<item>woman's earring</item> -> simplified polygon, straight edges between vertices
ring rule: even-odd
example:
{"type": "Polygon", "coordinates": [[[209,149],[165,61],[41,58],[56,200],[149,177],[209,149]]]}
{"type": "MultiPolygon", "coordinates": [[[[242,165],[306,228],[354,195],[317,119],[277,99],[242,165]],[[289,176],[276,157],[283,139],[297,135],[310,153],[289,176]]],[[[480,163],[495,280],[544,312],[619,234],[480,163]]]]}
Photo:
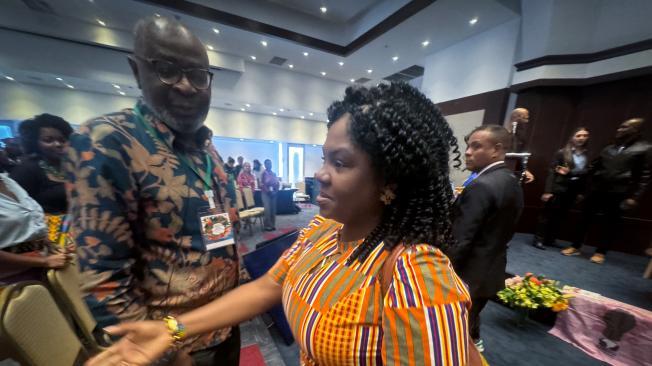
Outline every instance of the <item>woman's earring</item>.
{"type": "Polygon", "coordinates": [[[383,192],[380,197],[380,199],[385,205],[389,205],[396,197],[396,196],[393,190],[389,188],[385,188],[383,192]]]}

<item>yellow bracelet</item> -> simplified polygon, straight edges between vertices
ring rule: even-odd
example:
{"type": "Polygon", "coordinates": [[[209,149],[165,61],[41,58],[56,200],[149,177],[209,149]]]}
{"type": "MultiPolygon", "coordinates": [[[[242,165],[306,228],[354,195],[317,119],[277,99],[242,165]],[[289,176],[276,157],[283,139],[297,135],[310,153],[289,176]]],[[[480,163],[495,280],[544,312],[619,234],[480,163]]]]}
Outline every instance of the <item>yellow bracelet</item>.
{"type": "Polygon", "coordinates": [[[163,319],[173,339],[178,342],[182,340],[186,336],[185,326],[176,320],[178,319],[171,316],[167,316],[163,318],[163,319]]]}

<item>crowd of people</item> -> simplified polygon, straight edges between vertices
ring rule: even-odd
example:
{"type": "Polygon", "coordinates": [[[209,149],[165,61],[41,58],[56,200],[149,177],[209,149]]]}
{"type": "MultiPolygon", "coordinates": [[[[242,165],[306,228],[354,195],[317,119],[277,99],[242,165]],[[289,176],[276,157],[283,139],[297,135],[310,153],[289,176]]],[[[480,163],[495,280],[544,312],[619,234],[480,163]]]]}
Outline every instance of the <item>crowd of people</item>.
{"type": "MultiPolygon", "coordinates": [[[[324,164],[314,176],[322,188],[316,201],[321,210],[265,276],[239,286],[239,259],[234,240],[213,239],[205,224],[207,218],[236,229],[239,219],[234,197],[239,188],[261,189],[265,213],[265,230],[275,230],[275,196],[281,185],[270,160],[246,162],[242,156],[223,162],[211,141],[212,133],[204,124],[210,104],[212,77],[204,44],[177,20],[162,17],[142,19],[136,27],[134,50],[128,61],[143,95],[132,108],[91,119],[75,131],[60,117],[44,114],[22,122],[19,130],[24,154],[16,154],[7,148],[0,162],[10,174],[0,174],[0,224],[5,235],[0,239],[0,281],[7,283],[42,276],[44,268],[62,268],[76,255],[87,305],[100,326],[121,339],[91,360],[88,365],[238,365],[240,352],[239,324],[281,303],[300,350],[302,364],[483,365],[480,312],[504,284],[508,245],[524,206],[521,178],[506,162],[507,152],[525,150],[521,137],[530,117],[522,107],[514,111],[512,131],[498,125],[479,126],[466,137],[465,164],[471,175],[456,198],[449,182],[449,161],[461,168],[458,141],[436,105],[414,87],[401,83],[346,88],[344,97],[328,107],[328,132],[323,146],[324,164]],[[57,237],[48,237],[48,216],[64,218],[57,237]]],[[[595,161],[588,154],[589,130],[579,127],[553,159],[542,200],[544,204],[533,244],[541,250],[554,243],[564,216],[579,198],[586,197],[583,219],[574,245],[561,253],[576,256],[594,214],[603,209],[613,224],[637,205],[650,180],[650,144],[641,140],[642,119],[629,119],[619,127],[614,144],[605,147],[595,161]]],[[[591,260],[601,264],[617,232],[613,228],[591,260]]],[[[535,177],[524,167],[525,184],[535,177]]]]}

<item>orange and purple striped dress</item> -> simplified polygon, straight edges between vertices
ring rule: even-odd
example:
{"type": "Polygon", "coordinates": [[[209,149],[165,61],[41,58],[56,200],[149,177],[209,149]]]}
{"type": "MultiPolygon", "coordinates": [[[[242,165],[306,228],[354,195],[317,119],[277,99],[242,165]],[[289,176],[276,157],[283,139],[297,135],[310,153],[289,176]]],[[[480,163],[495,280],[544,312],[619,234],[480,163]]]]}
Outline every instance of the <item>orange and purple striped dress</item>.
{"type": "Polygon", "coordinates": [[[468,310],[470,306],[470,298],[465,285],[455,273],[446,256],[432,246],[424,244],[413,246],[403,252],[396,261],[390,286],[383,295],[378,275],[389,253],[380,245],[362,262],[356,261],[347,267],[346,262],[359,242],[344,243],[338,240],[341,224],[317,216],[269,272],[273,279],[282,286],[285,313],[301,352],[301,364],[310,365],[465,365],[468,357],[468,310]]]}

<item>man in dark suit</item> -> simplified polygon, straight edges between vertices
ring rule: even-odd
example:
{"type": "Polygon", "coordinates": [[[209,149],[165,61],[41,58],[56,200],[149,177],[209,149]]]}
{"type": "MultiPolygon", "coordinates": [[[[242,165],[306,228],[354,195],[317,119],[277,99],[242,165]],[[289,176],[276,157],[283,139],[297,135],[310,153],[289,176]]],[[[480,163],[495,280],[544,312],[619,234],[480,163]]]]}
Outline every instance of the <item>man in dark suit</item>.
{"type": "Polygon", "coordinates": [[[474,129],[468,137],[465,155],[467,169],[477,174],[476,178],[464,189],[455,202],[453,210],[453,233],[457,243],[449,249],[448,254],[457,272],[467,284],[472,298],[472,306],[469,317],[470,334],[477,346],[482,352],[483,346],[480,337],[480,328],[479,315],[489,299],[504,287],[507,244],[513,235],[516,223],[523,208],[523,193],[517,179],[504,163],[505,153],[510,148],[511,136],[506,129],[497,125],[485,125],[474,129]]]}

